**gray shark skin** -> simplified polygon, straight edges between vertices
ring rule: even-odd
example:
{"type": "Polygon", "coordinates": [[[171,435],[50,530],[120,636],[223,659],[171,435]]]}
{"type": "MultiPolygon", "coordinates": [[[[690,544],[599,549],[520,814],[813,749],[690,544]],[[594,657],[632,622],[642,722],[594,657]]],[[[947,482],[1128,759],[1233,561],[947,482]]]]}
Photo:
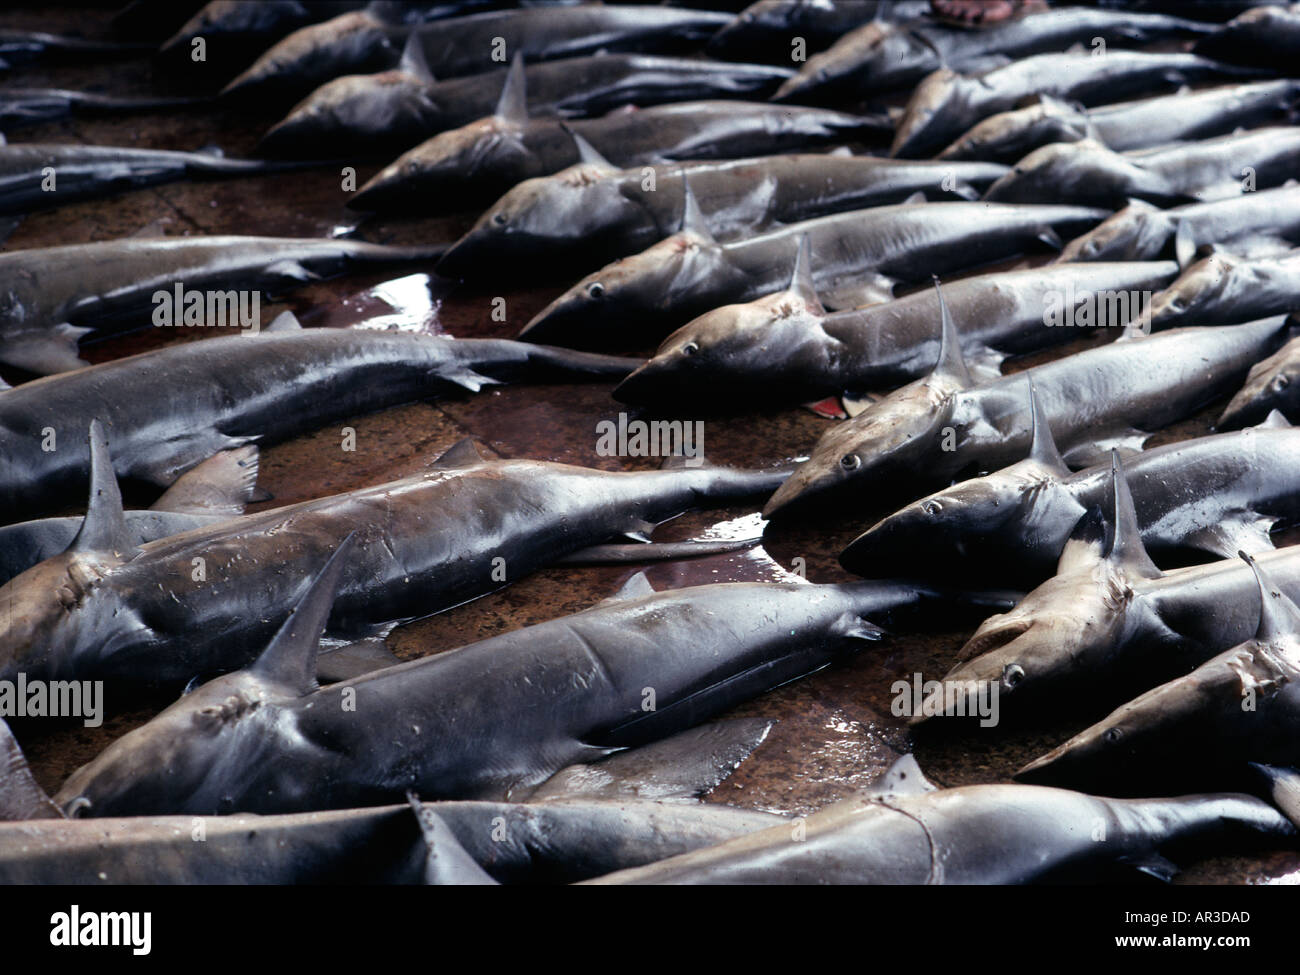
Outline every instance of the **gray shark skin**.
{"type": "Polygon", "coordinates": [[[211,99],[200,97],[113,96],[59,89],[6,87],[0,91],[0,127],[6,132],[13,128],[57,120],[74,115],[109,115],[167,111],[204,105],[211,99]]]}
{"type": "Polygon", "coordinates": [[[0,508],[8,520],[57,507],[62,502],[83,497],[88,478],[87,453],[80,447],[92,419],[105,422],[116,475],[166,488],[184,471],[220,451],[255,441],[276,442],[344,417],[511,379],[571,380],[621,378],[635,366],[635,361],[545,348],[506,340],[460,340],[418,334],[361,329],[301,329],[290,314],[278,319],[275,327],[257,335],[230,335],[175,345],[38,380],[0,392],[0,508]],[[42,441],[46,430],[53,429],[55,450],[44,450],[42,441]]]}
{"type": "Polygon", "coordinates": [[[286,164],[259,160],[229,159],[205,152],[183,152],[123,147],[23,143],[0,146],[0,215],[20,214],[48,207],[111,195],[133,189],[186,179],[230,178],[265,174],[284,170],[286,164]],[[48,183],[46,168],[54,170],[54,191],[41,188],[48,183]]]}
{"type": "Polygon", "coordinates": [[[1300,90],[1300,81],[1285,79],[1191,91],[1086,109],[1045,95],[1035,105],[996,114],[979,122],[935,157],[939,159],[980,160],[1013,163],[1042,146],[1091,138],[1119,152],[1208,138],[1292,117],[1300,90]]]}
{"type": "MultiPolygon", "coordinates": [[[[136,545],[214,523],[241,514],[255,492],[260,452],[254,444],[219,453],[182,474],[148,510],[124,511],[129,540],[136,545]]],[[[32,520],[0,527],[0,585],[30,568],[67,550],[74,541],[83,524],[84,516],[65,516],[32,520]]]]}
{"type": "Polygon", "coordinates": [[[0,589],[11,609],[0,627],[0,673],[96,673],[119,680],[179,680],[242,666],[262,647],[306,590],[310,574],[345,537],[355,532],[356,540],[331,621],[331,633],[351,640],[386,630],[393,622],[439,612],[497,589],[564,556],[627,532],[638,532],[687,510],[768,495],[787,474],[700,466],[648,472],[607,472],[542,461],[485,459],[468,440],[446,453],[428,473],[240,517],[133,548],[119,522],[120,504],[112,478],[97,478],[85,525],[72,549],[27,571],[0,589]]]}
{"type": "Polygon", "coordinates": [[[850,420],[831,427],[813,448],[810,456],[769,500],[764,516],[788,515],[812,504],[909,501],[968,472],[996,470],[1022,459],[1031,447],[1032,431],[1029,391],[1032,382],[1042,413],[1073,467],[1093,463],[1113,445],[1136,451],[1151,432],[1179,420],[1238,386],[1247,369],[1285,340],[1285,315],[1242,325],[1178,329],[1097,347],[988,382],[973,385],[960,355],[955,330],[946,347],[957,350],[956,362],[942,358],[934,373],[883,398],[850,420]]]}
{"type": "Polygon", "coordinates": [[[394,23],[365,11],[348,13],[332,20],[300,29],[270,48],[222,91],[224,95],[268,99],[299,98],[334,78],[397,68],[406,44],[416,45],[432,76],[442,79],[481,73],[501,66],[494,53],[500,46],[530,62],[577,57],[604,51],[660,51],[688,49],[733,20],[726,13],[652,6],[557,5],[484,12],[433,21],[426,25],[394,23]]]}
{"type": "Polygon", "coordinates": [[[1289,821],[1264,801],[1240,794],[1191,795],[1173,799],[1114,800],[1040,786],[999,784],[939,789],[925,781],[910,754],[893,766],[907,765],[914,771],[904,788],[874,790],[836,803],[801,820],[750,833],[717,845],[589,881],[598,884],[1021,884],[1110,879],[1140,871],[1168,880],[1177,869],[1160,854],[1171,847],[1193,844],[1217,849],[1252,835],[1287,837],[1295,833],[1289,821]]]}
{"type": "Polygon", "coordinates": [[[1300,13],[1293,6],[1261,6],[1246,11],[1231,21],[1222,29],[1198,41],[1195,50],[1203,55],[1224,60],[1274,67],[1283,71],[1292,71],[1295,66],[1295,56],[1300,50],[1300,13]]]}
{"type": "Polygon", "coordinates": [[[796,223],[743,240],[722,244],[714,239],[697,207],[689,206],[682,230],[634,256],[627,257],[585,277],[536,315],[520,334],[523,339],[566,345],[631,341],[638,337],[661,338],[694,317],[723,305],[749,301],[780,290],[788,281],[802,237],[808,238],[813,281],[827,306],[850,307],[887,295],[896,281],[914,281],[1014,255],[1053,239],[1058,230],[1095,224],[1108,211],[1091,208],[956,202],[919,202],[852,211],[796,223]]]}
{"type": "MultiPolygon", "coordinates": [[[[0,823],[0,882],[11,884],[242,884],[423,883],[425,850],[409,806],[390,806],[269,816],[237,815],[204,818],[204,843],[195,842],[193,816],[157,816],[0,823]]],[[[781,817],[719,805],[641,800],[568,800],[534,804],[456,801],[427,804],[454,832],[456,840],[498,881],[512,883],[568,883],[651,862],[776,824],[781,817]],[[504,842],[492,842],[493,831],[506,835],[504,842]]]]}
{"type": "Polygon", "coordinates": [[[39,61],[85,61],[98,58],[138,57],[150,52],[153,48],[150,44],[113,41],[89,40],[77,37],[57,35],[45,32],[4,29],[0,31],[0,71],[39,61]]]}
{"type": "MultiPolygon", "coordinates": [[[[997,682],[1001,716],[1068,704],[1087,715],[1100,714],[1129,696],[1179,676],[1252,637],[1258,626],[1257,583],[1250,567],[1237,559],[1161,572],[1151,561],[1144,547],[1126,481],[1117,465],[1113,499],[1108,499],[1109,519],[1096,507],[1082,518],[1062,552],[1057,575],[1029,593],[1012,611],[990,617],[968,641],[945,681],[997,682]]],[[[1300,595],[1300,547],[1293,546],[1259,554],[1258,564],[1287,596],[1300,595]]],[[[936,700],[913,723],[962,712],[936,700]]]]}
{"type": "Polygon", "coordinates": [[[790,59],[792,37],[802,37],[811,51],[823,49],[838,41],[842,35],[869,22],[879,20],[890,22],[909,21],[928,11],[928,2],[892,2],[877,0],[861,0],[851,3],[836,3],[832,0],[758,0],[748,6],[710,39],[707,49],[710,54],[725,58],[776,63],[790,59]]]}
{"type": "Polygon", "coordinates": [[[1108,44],[1143,44],[1167,38],[1203,34],[1214,29],[1209,25],[1166,15],[1077,7],[1037,13],[980,30],[960,29],[924,18],[902,23],[873,22],[841,37],[829,50],[808,59],[797,75],[777,92],[778,99],[821,102],[829,98],[866,95],[914,85],[933,71],[945,67],[957,70],[998,56],[1014,58],[1069,48],[1076,43],[1091,44],[1099,36],[1108,44]]]}
{"type": "MultiPolygon", "coordinates": [[[[802,403],[837,394],[891,388],[926,374],[937,363],[940,341],[933,324],[941,317],[936,294],[930,288],[889,302],[833,313],[825,311],[812,288],[796,280],[784,291],[747,304],[724,306],[695,319],[664,340],[653,357],[618,385],[614,397],[632,404],[699,402],[729,407],[779,402],[802,403]]],[[[1172,262],[1060,265],[968,277],[944,285],[944,296],[956,320],[961,322],[960,340],[966,361],[995,374],[1001,359],[1076,338],[1073,328],[1044,328],[1044,316],[1054,293],[1076,310],[1095,295],[1155,291],[1170,281],[1178,266],[1172,262]]],[[[1120,325],[1109,301],[1098,301],[1100,325],[1120,325]]]]}
{"type": "Polygon", "coordinates": [[[383,245],[343,239],[308,239],[241,236],[147,238],[136,238],[4,252],[0,261],[0,361],[37,373],[59,372],[87,365],[77,354],[76,340],[93,328],[148,324],[156,307],[152,296],[182,286],[188,291],[252,288],[279,293],[308,282],[358,268],[437,261],[445,245],[383,245]]]}
{"type": "Polygon", "coordinates": [[[964,75],[948,69],[936,70],[917,86],[896,129],[891,155],[903,157],[923,157],[936,153],[983,119],[1016,107],[1025,98],[1039,94],[1089,105],[1103,104],[1153,91],[1228,76],[1248,77],[1261,74],[1260,70],[1223,64],[1190,54],[1137,52],[1108,50],[1104,55],[1077,52],[1036,55],[976,74],[964,75]]]}
{"type": "MultiPolygon", "coordinates": [[[[319,87],[265,134],[258,151],[275,155],[314,156],[322,152],[332,156],[351,151],[375,154],[389,150],[404,151],[443,131],[463,126],[494,113],[509,68],[441,82],[400,70],[338,78],[319,87]]],[[[591,117],[631,103],[640,106],[698,99],[761,98],[792,73],[788,68],[646,55],[604,54],[528,65],[525,70],[528,114],[591,117]]]]}
{"type": "MultiPolygon", "coordinates": [[[[591,609],[318,690],[314,681],[316,645],[349,551],[345,541],[253,666],[202,685],[71,775],[54,800],[62,809],[83,808],[92,816],[160,813],[285,812],[382,803],[409,789],[428,799],[521,798],[568,765],[596,760],[682,731],[743,700],[824,666],[883,634],[876,622],[958,608],[957,596],[904,583],[831,585],[732,582],[655,594],[640,575],[617,597],[591,609]]],[[[997,601],[970,596],[970,603],[997,601]]]]}
{"type": "Polygon", "coordinates": [[[1118,154],[1095,140],[1088,140],[1048,145],[1029,154],[989,189],[984,198],[1002,202],[1047,202],[1120,207],[1128,200],[1141,199],[1159,206],[1232,197],[1249,191],[1281,185],[1300,171],[1300,132],[1289,126],[1275,126],[1198,142],[1118,154]],[[1251,189],[1245,188],[1242,173],[1248,169],[1253,175],[1251,189]]]}
{"type": "Polygon", "coordinates": [[[489,202],[525,180],[551,175],[583,161],[573,135],[578,135],[613,164],[624,167],[654,164],[662,161],[732,159],[808,148],[879,131],[882,120],[823,109],[798,108],[740,101],[697,101],[642,108],[617,109],[599,118],[567,120],[498,113],[439,134],[408,151],[369,180],[346,203],[357,210],[440,210],[461,208],[467,195],[489,202]]]}
{"type": "Polygon", "coordinates": [[[1152,260],[1170,253],[1185,267],[1192,263],[1198,249],[1205,245],[1223,246],[1242,258],[1276,256],[1293,249],[1300,240],[1300,186],[1283,186],[1210,202],[1195,203],[1164,210],[1136,200],[1087,233],[1067,243],[1056,260],[1060,262],[1089,261],[1152,260]]]}
{"type": "MultiPolygon", "coordinates": [[[[840,556],[842,566],[860,575],[894,574],[919,575],[922,564],[938,568],[936,575],[977,573],[982,580],[1001,575],[1017,585],[1037,585],[1052,575],[1061,552],[1079,519],[1090,509],[1104,505],[1111,489],[1111,467],[1107,462],[1072,474],[1060,459],[1046,422],[1035,422],[1034,443],[1027,458],[1002,470],[940,490],[885,518],[851,543],[840,556]]],[[[1128,461],[1126,471],[1144,544],[1156,559],[1192,554],[1226,559],[1242,549],[1255,553],[1273,548],[1269,532],[1300,521],[1300,433],[1276,415],[1269,426],[1187,440],[1144,451],[1128,461]]]]}
{"type": "Polygon", "coordinates": [[[1242,259],[1230,253],[1220,251],[1209,255],[1186,269],[1178,279],[1152,298],[1150,314],[1152,330],[1205,322],[1229,324],[1291,311],[1300,306],[1300,251],[1293,251],[1276,258],[1242,259]]]}
{"type": "Polygon", "coordinates": [[[581,271],[642,250],[671,234],[683,223],[687,180],[713,237],[721,242],[837,212],[901,203],[919,191],[932,199],[974,199],[1007,172],[998,164],[917,162],[837,155],[785,155],[723,162],[699,162],[619,170],[603,160],[583,163],[552,176],[519,184],[493,205],[439,262],[438,273],[454,277],[482,277],[495,262],[514,258],[581,271]]]}
{"type": "Polygon", "coordinates": [[[1293,768],[1300,764],[1296,732],[1300,725],[1300,608],[1243,552],[1243,557],[1255,568],[1259,584],[1259,627],[1253,637],[1199,665],[1195,670],[1144,693],[1017,772],[1016,779],[1049,784],[1071,783],[1096,790],[1127,792],[1140,782],[1213,781],[1250,762],[1293,768]]]}
{"type": "MultiPolygon", "coordinates": [[[[35,782],[9,729],[0,720],[0,821],[0,841],[0,882],[94,884],[436,882],[426,860],[430,837],[406,805],[267,816],[251,815],[216,816],[200,821],[176,816],[68,819],[35,782]]],[[[456,801],[413,806],[421,819],[434,814],[473,865],[503,883],[567,883],[677,855],[781,822],[780,816],[719,805],[685,801],[717,785],[762,742],[770,726],[765,720],[716,722],[593,764],[565,768],[522,803],[456,801]]]]}

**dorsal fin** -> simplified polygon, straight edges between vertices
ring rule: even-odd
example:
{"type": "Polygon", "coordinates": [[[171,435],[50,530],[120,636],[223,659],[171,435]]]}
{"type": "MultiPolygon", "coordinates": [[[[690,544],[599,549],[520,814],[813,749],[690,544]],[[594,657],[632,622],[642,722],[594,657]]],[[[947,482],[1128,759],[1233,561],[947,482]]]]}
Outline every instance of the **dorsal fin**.
{"type": "Polygon", "coordinates": [[[1031,443],[1029,458],[1045,469],[1065,475],[1069,475],[1069,469],[1063,460],[1053,437],[1048,419],[1040,401],[1037,396],[1035,383],[1030,379],[1029,386],[1029,404],[1031,415],[1031,443]]]}
{"type": "Polygon", "coordinates": [[[915,795],[936,791],[937,787],[927,779],[912,753],[908,753],[895,760],[885,772],[864,790],[865,794],[875,797],[915,795]]]}
{"type": "Polygon", "coordinates": [[[494,113],[496,117],[511,123],[522,125],[528,121],[527,90],[526,75],[522,53],[517,51],[507,72],[503,88],[494,113]]]}
{"type": "Polygon", "coordinates": [[[602,606],[614,604],[655,594],[656,590],[650,582],[644,571],[638,571],[624,582],[617,591],[596,605],[602,606]]]}
{"type": "Polygon", "coordinates": [[[91,422],[89,430],[90,450],[90,489],[86,516],[68,551],[85,552],[111,552],[124,560],[133,557],[137,549],[129,534],[121,497],[108,446],[107,438],[100,420],[96,419],[91,422]]]}
{"type": "Polygon", "coordinates": [[[1102,508],[1094,505],[1078,520],[1064,546],[1058,561],[1057,574],[1062,575],[1071,573],[1081,568],[1093,566],[1102,559],[1104,555],[1106,532],[1106,521],[1102,508]]]}
{"type": "Polygon", "coordinates": [[[16,821],[36,819],[63,818],[63,813],[34,779],[21,750],[6,722],[0,717],[0,821],[16,821]]]}
{"type": "Polygon", "coordinates": [[[578,150],[580,162],[589,165],[593,165],[612,172],[619,170],[611,163],[583,137],[562,121],[559,126],[573,141],[578,150]]]}
{"type": "Polygon", "coordinates": [[[823,314],[825,310],[818,296],[812,272],[811,259],[811,241],[807,234],[802,234],[799,239],[795,262],[788,290],[803,300],[810,310],[823,314]]]}
{"type": "Polygon", "coordinates": [[[1112,449],[1112,536],[1107,558],[1113,564],[1124,567],[1128,574],[1146,578],[1157,578],[1162,574],[1149,557],[1141,536],[1141,532],[1128,482],[1123,470],[1119,450],[1112,449]]]}
{"type": "Polygon", "coordinates": [[[424,883],[431,885],[497,885],[497,883],[464,848],[446,821],[429,806],[421,803],[414,792],[407,792],[407,798],[418,822],[425,847],[424,866],[424,883]]]}
{"type": "Polygon", "coordinates": [[[1257,580],[1261,601],[1260,618],[1255,637],[1256,642],[1271,643],[1283,638],[1300,636],[1300,608],[1277,586],[1273,584],[1254,558],[1243,550],[1239,550],[1238,554],[1251,568],[1257,580]]]}
{"type": "Polygon", "coordinates": [[[1190,221],[1179,220],[1174,237],[1175,258],[1179,264],[1180,270],[1184,271],[1195,261],[1197,246],[1190,221]]]}
{"type": "Polygon", "coordinates": [[[353,531],[341,542],[265,649],[248,670],[256,675],[305,695],[317,689],[317,653],[320,640],[325,630],[355,536],[353,531]]]}
{"type": "Polygon", "coordinates": [[[399,61],[398,70],[427,83],[432,83],[436,80],[430,68],[425,55],[418,31],[412,30],[409,34],[399,61]]]}
{"type": "Polygon", "coordinates": [[[970,375],[963,356],[959,337],[953,320],[943,295],[939,280],[935,276],[934,281],[940,309],[940,345],[938,359],[932,375],[936,378],[943,378],[956,383],[959,389],[971,386],[970,375]]]}
{"type": "Polygon", "coordinates": [[[280,333],[300,331],[304,330],[300,321],[292,311],[286,310],[275,317],[261,332],[268,333],[280,333]]]}
{"type": "Polygon", "coordinates": [[[1271,410],[1265,419],[1255,426],[1256,429],[1285,429],[1293,426],[1277,408],[1271,410]]]}
{"type": "Polygon", "coordinates": [[[491,456],[486,453],[472,437],[468,437],[459,441],[447,450],[430,465],[439,469],[452,469],[476,466],[482,462],[492,460],[491,456]]]}
{"type": "Polygon", "coordinates": [[[683,216],[679,233],[690,233],[709,241],[713,241],[713,236],[700,209],[698,201],[690,186],[688,177],[683,173],[682,179],[683,187],[683,216]]]}
{"type": "Polygon", "coordinates": [[[915,205],[927,203],[929,202],[923,191],[917,189],[904,200],[902,205],[915,205]]]}

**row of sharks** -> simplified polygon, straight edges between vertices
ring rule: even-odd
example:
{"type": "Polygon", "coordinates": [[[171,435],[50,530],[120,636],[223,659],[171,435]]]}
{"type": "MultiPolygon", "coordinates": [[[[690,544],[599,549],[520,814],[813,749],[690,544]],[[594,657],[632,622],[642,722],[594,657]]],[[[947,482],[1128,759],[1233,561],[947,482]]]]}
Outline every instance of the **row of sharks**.
{"type": "Polygon", "coordinates": [[[952,30],[909,3],[842,5],[763,0],[738,15],[637,5],[511,5],[465,2],[228,14],[212,3],[163,46],[175,55],[197,37],[236,39],[245,51],[221,98],[300,102],[262,141],[270,160],[227,160],[216,154],[33,145],[0,146],[0,210],[13,214],[180,178],[266,175],[344,154],[406,150],[346,201],[360,213],[449,210],[472,198],[490,206],[457,243],[416,245],[262,237],[141,238],[0,253],[0,362],[43,377],[0,390],[0,683],[103,681],[185,692],[46,793],[0,721],[0,878],[8,882],[799,883],[1019,883],[1172,874],[1187,843],[1274,844],[1300,827],[1295,681],[1300,675],[1300,562],[1271,532],[1296,523],[1300,346],[1288,320],[1297,290],[1300,193],[1290,180],[1300,148],[1289,123],[1298,91],[1258,50],[1287,44],[1290,11],[1248,12],[1226,24],[1106,8],[1059,8],[976,31],[952,30]],[[376,409],[518,381],[615,383],[615,398],[648,409],[687,403],[710,412],[836,398],[845,413],[798,462],[747,470],[670,458],[660,470],[617,472],[500,456],[466,439],[408,478],[254,512],[260,449],[376,409]],[[769,721],[719,718],[736,705],[907,632],[977,626],[913,734],[970,733],[971,700],[995,685],[1008,718],[1073,702],[1093,724],[1020,770],[1017,783],[937,788],[905,754],[870,788],[801,818],[697,801],[764,743],[769,721]],[[136,326],[154,293],[172,283],[276,292],[360,268],[410,264],[469,281],[501,263],[582,277],[511,338],[458,339],[401,330],[304,328],[287,312],[256,333],[179,343],[91,366],[80,358],[81,336],[136,326]],[[758,539],[648,542],[654,527],[688,510],[756,503],[775,529],[808,515],[882,513],[839,557],[858,582],[722,582],[657,592],[642,573],[592,608],[402,662],[383,643],[395,626],[464,604],[548,566],[587,559],[624,562],[725,552],[758,539]],[[1142,450],[1151,435],[1231,396],[1213,434],[1142,450]],[[1089,332],[1120,337],[1002,374],[1004,359],[1055,350],[1089,332]],[[814,107],[914,88],[902,113],[814,107]],[[1096,40],[1113,45],[1195,40],[1195,53],[1066,50],[1096,40]],[[1044,267],[978,271],[1045,247],[1058,255],[1044,267]],[[820,49],[799,71],[785,67],[794,29],[820,49]],[[889,157],[828,148],[893,133],[889,157]],[[500,36],[515,58],[491,71],[480,56],[500,36]],[[51,166],[67,182],[50,202],[37,177],[51,166]],[[124,507],[123,485],[155,498],[144,511],[124,507]],[[1118,101],[1206,81],[1218,87],[1118,101]]]}

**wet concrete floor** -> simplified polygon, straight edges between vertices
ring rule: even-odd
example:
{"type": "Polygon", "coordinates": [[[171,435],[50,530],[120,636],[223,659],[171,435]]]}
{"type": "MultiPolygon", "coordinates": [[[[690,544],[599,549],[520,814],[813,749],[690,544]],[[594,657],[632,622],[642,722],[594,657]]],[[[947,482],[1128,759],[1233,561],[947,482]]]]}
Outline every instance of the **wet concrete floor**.
{"type": "MultiPolygon", "coordinates": [[[[913,739],[902,720],[890,714],[891,685],[916,673],[936,679],[947,671],[975,624],[957,633],[891,636],[846,662],[771,692],[725,715],[770,717],[775,723],[766,743],[707,800],[791,814],[807,814],[873,781],[897,755],[915,750],[921,766],[938,785],[1005,782],[1014,770],[1096,719],[1097,714],[1055,715],[1049,723],[913,739]]],[[[596,425],[624,409],[609,396],[612,384],[506,388],[386,410],[263,449],[259,484],[274,497],[263,508],[344,491],[413,474],[461,438],[473,436],[497,453],[613,469],[645,469],[651,461],[596,455],[596,425]],[[344,425],[356,430],[356,451],[341,450],[344,425]]],[[[337,167],[223,182],[179,183],[29,215],[3,245],[15,249],[120,238],[147,228],[170,235],[237,234],[322,236],[357,224],[337,167]]],[[[427,278],[430,269],[405,268],[312,284],[275,305],[262,304],[264,322],[287,306],[311,326],[344,326],[381,315],[404,327],[430,328],[460,337],[510,336],[573,280],[520,289],[516,270],[505,264],[490,287],[471,290],[427,278]],[[508,322],[493,322],[491,299],[505,297],[508,322]]],[[[388,644],[403,659],[415,658],[585,608],[607,596],[634,570],[629,568],[552,568],[516,582],[498,593],[394,631],[388,644]]],[[[115,118],[80,118],[14,130],[9,139],[182,149],[216,145],[233,157],[252,154],[258,136],[282,114],[210,105],[198,109],[115,118]]],[[[864,510],[852,518],[769,531],[762,549],[648,567],[648,577],[660,589],[707,582],[783,578],[800,558],[812,582],[849,581],[835,555],[882,513],[864,510]]],[[[735,416],[705,416],[705,453],[713,463],[766,467],[805,454],[830,422],[802,408],[771,408],[735,416]]],[[[170,701],[161,694],[110,716],[99,729],[27,721],[16,728],[38,780],[50,790],[119,735],[144,722],[170,701]]],[[[201,89],[203,81],[157,73],[146,60],[24,69],[0,78],[0,86],[49,86],[127,94],[201,89]]],[[[1188,862],[1180,883],[1283,883],[1300,881],[1300,854],[1283,847],[1246,855],[1188,862]]],[[[370,241],[405,243],[454,240],[477,214],[440,218],[367,219],[360,234],[370,241]]],[[[0,15],[0,27],[107,34],[106,9],[9,10],[0,15]]],[[[222,330],[144,329],[83,345],[83,356],[97,363],[174,342],[202,340],[222,330]]],[[[741,518],[741,528],[758,524],[752,509],[738,508],[684,516],[658,531],[656,539],[681,538],[741,518]]],[[[1156,437],[1157,443],[1206,433],[1218,405],[1156,437]]],[[[1007,366],[1017,368],[1079,348],[1077,344],[1007,366]]],[[[358,186],[380,167],[377,162],[357,166],[358,186]]]]}

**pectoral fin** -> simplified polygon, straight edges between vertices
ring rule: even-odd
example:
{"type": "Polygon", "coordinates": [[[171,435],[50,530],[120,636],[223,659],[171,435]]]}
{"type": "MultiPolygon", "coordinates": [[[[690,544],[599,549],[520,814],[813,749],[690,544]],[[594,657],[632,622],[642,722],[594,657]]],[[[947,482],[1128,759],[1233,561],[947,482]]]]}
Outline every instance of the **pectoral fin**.
{"type": "Polygon", "coordinates": [[[93,330],[62,323],[53,328],[31,333],[24,333],[0,339],[0,360],[10,365],[41,375],[46,375],[81,368],[89,364],[79,356],[78,340],[93,330]]]}
{"type": "Polygon", "coordinates": [[[1233,558],[1242,550],[1251,554],[1269,551],[1274,548],[1270,535],[1276,519],[1258,516],[1248,510],[1225,518],[1219,524],[1206,526],[1190,534],[1186,540],[1188,545],[1223,558],[1233,558]]]}
{"type": "Polygon", "coordinates": [[[317,681],[324,684],[348,680],[392,666],[402,662],[387,647],[384,641],[378,638],[367,638],[335,649],[321,650],[317,659],[317,681]]]}
{"type": "Polygon", "coordinates": [[[255,492],[259,466],[259,449],[254,445],[247,445],[232,450],[222,451],[181,475],[163,495],[151,506],[152,510],[173,512],[236,516],[243,513],[246,504],[252,500],[255,492]]]}
{"type": "Polygon", "coordinates": [[[1111,450],[1118,450],[1122,457],[1134,456],[1142,451],[1144,444],[1151,434],[1130,428],[1111,435],[1102,436],[1086,442],[1076,444],[1062,451],[1063,460],[1073,469],[1077,470],[1095,465],[1109,462],[1111,450]]]}
{"type": "Polygon", "coordinates": [[[773,723],[767,719],[752,718],[713,722],[672,736],[661,741],[619,752],[595,763],[572,765],[562,769],[540,786],[529,798],[528,802],[577,797],[619,799],[633,797],[656,800],[697,798],[713,789],[730,775],[766,738],[773,723]]]}
{"type": "Polygon", "coordinates": [[[884,275],[874,274],[867,278],[861,279],[821,292],[822,305],[832,310],[843,310],[891,301],[894,296],[895,280],[884,275]]]}

